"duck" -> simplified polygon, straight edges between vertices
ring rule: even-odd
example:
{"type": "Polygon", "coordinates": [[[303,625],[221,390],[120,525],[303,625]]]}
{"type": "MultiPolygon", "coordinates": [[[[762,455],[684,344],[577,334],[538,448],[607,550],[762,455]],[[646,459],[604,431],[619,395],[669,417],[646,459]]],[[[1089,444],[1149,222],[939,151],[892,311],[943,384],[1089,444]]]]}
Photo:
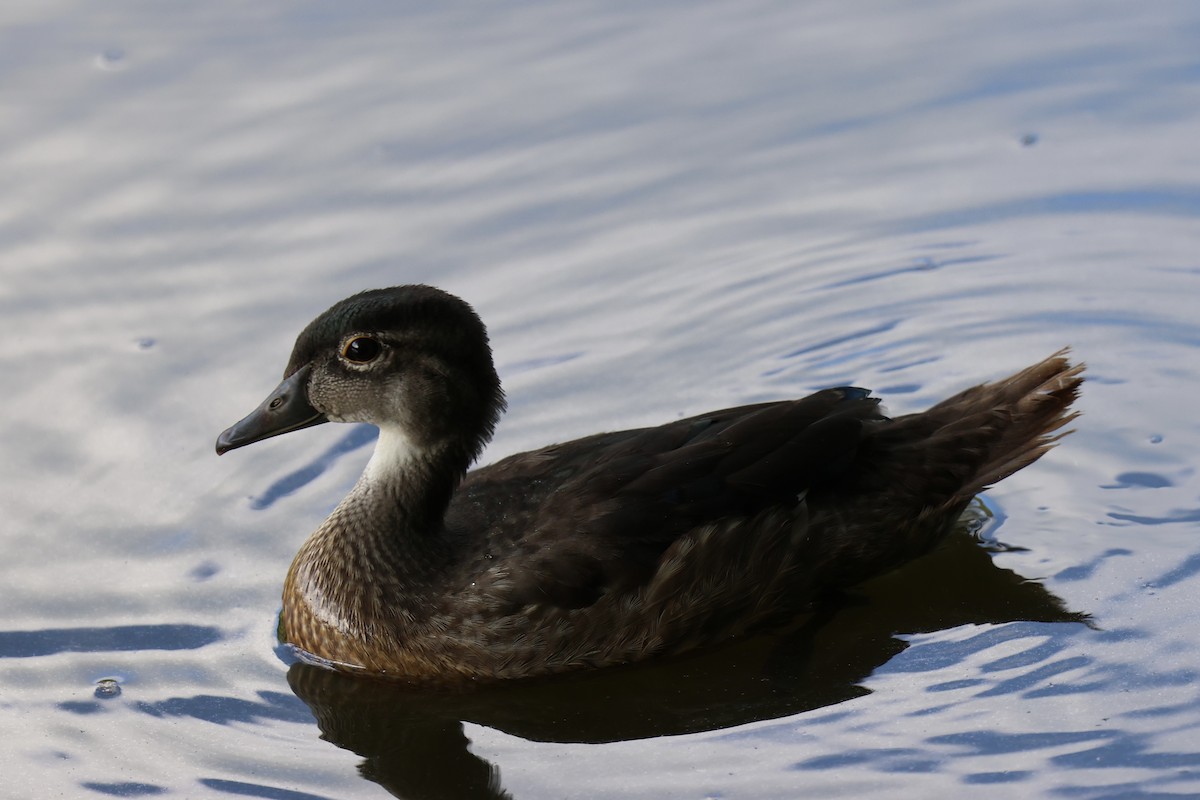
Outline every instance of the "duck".
{"type": "Polygon", "coordinates": [[[1066,435],[1085,370],[1062,350],[1006,378],[967,389],[919,413],[889,418],[869,390],[848,386],[823,389],[805,397],[727,408],[650,427],[601,433],[511,456],[472,470],[506,406],[485,326],[468,302],[430,285],[404,285],[361,292],[334,304],[300,332],[279,384],[260,406],[217,437],[217,454],[326,422],[369,423],[379,428],[375,448],[357,483],[300,548],[285,578],[278,636],[300,659],[341,672],[434,686],[486,684],[625,665],[714,646],[812,611],[824,598],[929,553],[951,530],[972,499],[987,487],[1036,461],[1066,435]]]}

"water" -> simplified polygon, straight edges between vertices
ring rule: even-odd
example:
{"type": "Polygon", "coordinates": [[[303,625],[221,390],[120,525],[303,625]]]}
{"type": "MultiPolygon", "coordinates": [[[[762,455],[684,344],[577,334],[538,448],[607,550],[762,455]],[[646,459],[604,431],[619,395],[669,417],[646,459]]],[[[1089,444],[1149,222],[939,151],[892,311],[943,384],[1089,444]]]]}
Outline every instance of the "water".
{"type": "Polygon", "coordinates": [[[1200,158],[1194,145],[1200,108],[1199,11],[1189,3],[889,3],[529,4],[508,8],[292,3],[97,6],[70,1],[1,11],[0,291],[5,409],[1,425],[0,746],[7,772],[0,796],[139,797],[559,797],[1190,796],[1200,792],[1200,704],[1197,700],[1197,423],[1200,158]],[[445,699],[338,680],[279,660],[273,630],[280,586],[293,552],[360,472],[371,432],[329,425],[215,458],[212,440],[274,386],[299,327],[332,302],[358,289],[418,281],[436,283],[469,299],[489,324],[511,408],[486,459],[553,441],[846,383],[873,386],[896,414],[915,410],[979,380],[1001,376],[1068,344],[1090,365],[1076,433],[1044,460],[990,491],[975,518],[982,547],[964,531],[929,558],[874,583],[797,628],[689,659],[551,684],[445,699]]]}

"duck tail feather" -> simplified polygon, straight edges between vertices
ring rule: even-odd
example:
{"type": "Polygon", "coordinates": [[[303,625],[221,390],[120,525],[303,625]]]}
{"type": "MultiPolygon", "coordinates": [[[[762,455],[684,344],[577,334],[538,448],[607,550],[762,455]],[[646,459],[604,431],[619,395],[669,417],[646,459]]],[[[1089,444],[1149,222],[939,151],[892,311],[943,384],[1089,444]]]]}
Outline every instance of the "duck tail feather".
{"type": "Polygon", "coordinates": [[[1035,462],[1069,432],[1063,429],[1080,415],[1070,407],[1079,395],[1085,364],[1071,364],[1067,347],[1042,361],[1001,380],[974,386],[937,404],[924,412],[897,418],[885,436],[894,440],[894,455],[911,469],[913,458],[924,460],[924,480],[947,481],[942,488],[949,503],[963,503],[989,486],[1035,462]]]}

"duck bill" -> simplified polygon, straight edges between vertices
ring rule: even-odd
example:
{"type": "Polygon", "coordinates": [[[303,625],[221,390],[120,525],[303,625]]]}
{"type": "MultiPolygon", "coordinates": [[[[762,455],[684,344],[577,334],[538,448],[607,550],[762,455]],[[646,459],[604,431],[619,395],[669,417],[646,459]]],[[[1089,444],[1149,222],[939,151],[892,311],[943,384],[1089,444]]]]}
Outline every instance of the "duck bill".
{"type": "Polygon", "coordinates": [[[311,367],[305,366],[286,379],[250,414],[221,433],[216,442],[216,451],[219,456],[231,450],[265,439],[327,422],[328,418],[312,406],[307,399],[306,385],[311,367]]]}

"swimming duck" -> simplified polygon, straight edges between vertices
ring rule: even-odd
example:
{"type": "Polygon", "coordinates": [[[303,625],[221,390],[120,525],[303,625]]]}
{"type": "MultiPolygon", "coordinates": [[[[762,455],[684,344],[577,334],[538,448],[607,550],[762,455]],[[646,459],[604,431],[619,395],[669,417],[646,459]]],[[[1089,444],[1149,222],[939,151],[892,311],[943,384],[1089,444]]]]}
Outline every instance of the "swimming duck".
{"type": "Polygon", "coordinates": [[[971,388],[920,413],[889,419],[866,389],[829,388],[804,398],[724,409],[650,428],[604,433],[511,456],[468,473],[506,406],[484,325],[467,302],[431,286],[412,285],[362,292],[333,305],[300,332],[281,383],[255,411],[219,435],[217,453],[328,421],[372,423],[380,428],[375,450],[356,485],[299,550],[286,579],[279,634],[306,659],[340,670],[433,685],[505,680],[634,662],[712,644],[802,612],[824,593],[863,581],[925,553],[940,541],[978,491],[1039,459],[1063,434],[1084,366],[1070,364],[1064,350],[1001,381],[971,388]]]}

